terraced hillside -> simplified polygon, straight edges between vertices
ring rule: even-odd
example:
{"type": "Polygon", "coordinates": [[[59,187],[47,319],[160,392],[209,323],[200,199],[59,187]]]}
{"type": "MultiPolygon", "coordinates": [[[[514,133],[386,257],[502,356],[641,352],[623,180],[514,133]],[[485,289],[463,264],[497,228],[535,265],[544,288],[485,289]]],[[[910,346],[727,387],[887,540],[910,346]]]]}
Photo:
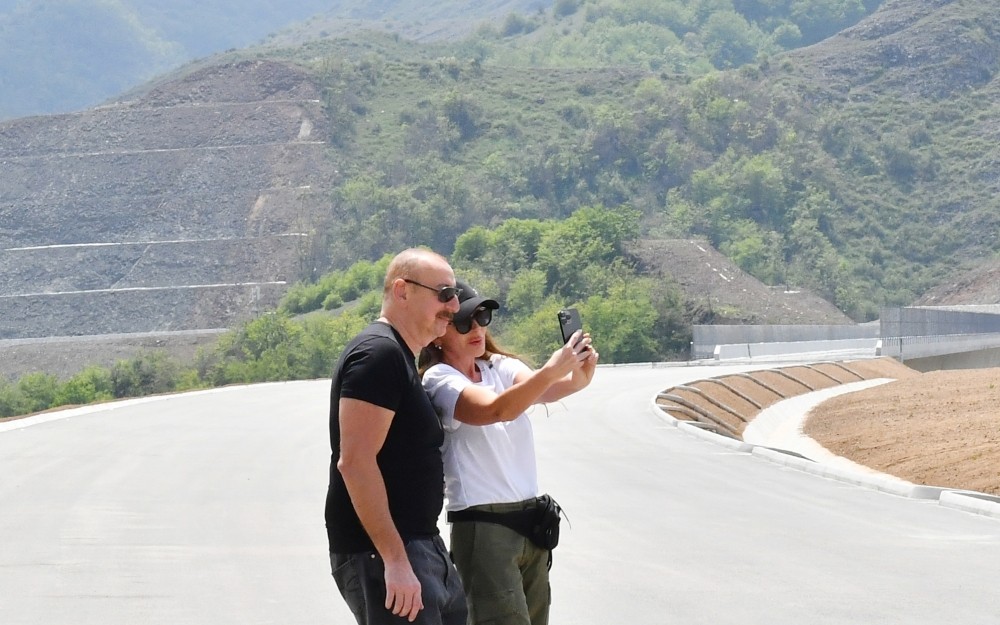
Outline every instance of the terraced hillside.
{"type": "Polygon", "coordinates": [[[278,62],[250,61],[205,69],[150,91],[138,100],[56,117],[23,118],[0,125],[0,316],[0,339],[187,330],[226,327],[276,303],[286,284],[302,276],[317,245],[312,233],[323,224],[331,167],[326,161],[329,132],[317,89],[305,73],[278,62]]]}

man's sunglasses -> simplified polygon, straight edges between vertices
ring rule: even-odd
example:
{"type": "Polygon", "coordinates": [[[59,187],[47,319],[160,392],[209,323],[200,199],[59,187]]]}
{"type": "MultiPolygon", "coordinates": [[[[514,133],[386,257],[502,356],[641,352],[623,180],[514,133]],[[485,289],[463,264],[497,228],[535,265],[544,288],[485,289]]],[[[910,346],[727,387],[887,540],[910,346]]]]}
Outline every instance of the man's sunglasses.
{"type": "Polygon", "coordinates": [[[425,285],[419,282],[404,278],[404,282],[425,288],[436,293],[439,301],[443,303],[447,303],[459,296],[463,291],[463,289],[452,286],[442,287],[440,289],[425,285]]]}
{"type": "Polygon", "coordinates": [[[475,321],[479,326],[484,328],[490,324],[492,319],[492,309],[483,307],[479,307],[470,315],[462,319],[453,318],[451,323],[459,334],[466,334],[470,332],[472,327],[472,321],[475,321]]]}

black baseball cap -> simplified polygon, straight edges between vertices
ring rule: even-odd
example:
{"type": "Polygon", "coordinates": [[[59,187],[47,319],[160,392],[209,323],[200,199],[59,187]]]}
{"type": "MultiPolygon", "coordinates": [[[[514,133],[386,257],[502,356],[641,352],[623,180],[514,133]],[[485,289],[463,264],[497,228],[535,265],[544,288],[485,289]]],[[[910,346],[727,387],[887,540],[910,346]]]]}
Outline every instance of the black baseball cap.
{"type": "Polygon", "coordinates": [[[459,296],[460,307],[459,311],[454,314],[454,318],[460,321],[469,319],[478,308],[483,307],[488,309],[495,310],[499,308],[499,303],[493,299],[483,297],[469,284],[460,280],[456,280],[456,286],[463,290],[459,296]]]}

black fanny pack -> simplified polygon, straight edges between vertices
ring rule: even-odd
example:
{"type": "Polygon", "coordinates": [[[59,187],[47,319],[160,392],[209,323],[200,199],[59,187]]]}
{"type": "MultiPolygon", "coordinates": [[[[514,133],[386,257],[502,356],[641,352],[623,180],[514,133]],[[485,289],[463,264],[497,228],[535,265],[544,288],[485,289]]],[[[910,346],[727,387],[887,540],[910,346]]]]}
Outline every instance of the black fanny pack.
{"type": "Polygon", "coordinates": [[[545,494],[536,498],[535,506],[524,510],[505,512],[495,512],[471,509],[448,512],[447,518],[448,522],[464,522],[473,521],[494,523],[510,528],[530,540],[541,549],[553,550],[558,544],[560,523],[562,510],[558,503],[549,495],[545,494]]]}

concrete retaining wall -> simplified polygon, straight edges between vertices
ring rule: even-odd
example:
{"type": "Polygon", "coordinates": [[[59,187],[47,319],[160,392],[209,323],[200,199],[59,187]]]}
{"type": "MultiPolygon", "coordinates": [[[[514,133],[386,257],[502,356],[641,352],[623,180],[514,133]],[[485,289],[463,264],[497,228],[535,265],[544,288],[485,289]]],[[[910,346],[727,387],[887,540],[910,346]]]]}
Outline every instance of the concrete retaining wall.
{"type": "Polygon", "coordinates": [[[841,324],[837,325],[722,325],[718,326],[700,325],[693,326],[692,359],[703,359],[715,357],[716,346],[729,345],[824,341],[835,341],[857,339],[874,339],[879,337],[879,326],[875,324],[861,325],[841,324]]]}
{"type": "Polygon", "coordinates": [[[716,345],[713,356],[717,360],[766,358],[786,355],[810,353],[835,355],[846,353],[850,353],[856,357],[875,357],[878,338],[861,338],[859,339],[829,340],[733,344],[716,345]]]}
{"type": "Polygon", "coordinates": [[[879,336],[886,337],[913,337],[992,333],[1000,333],[1000,314],[988,312],[982,307],[969,307],[965,309],[956,307],[946,308],[909,307],[882,309],[879,336]]]}
{"type": "Polygon", "coordinates": [[[918,370],[992,367],[1000,365],[1000,306],[967,306],[963,307],[916,307],[883,309],[880,324],[852,325],[783,326],[693,326],[692,360],[713,358],[717,360],[771,358],[807,353],[824,354],[844,354],[852,351],[852,357],[893,357],[918,370]]]}

